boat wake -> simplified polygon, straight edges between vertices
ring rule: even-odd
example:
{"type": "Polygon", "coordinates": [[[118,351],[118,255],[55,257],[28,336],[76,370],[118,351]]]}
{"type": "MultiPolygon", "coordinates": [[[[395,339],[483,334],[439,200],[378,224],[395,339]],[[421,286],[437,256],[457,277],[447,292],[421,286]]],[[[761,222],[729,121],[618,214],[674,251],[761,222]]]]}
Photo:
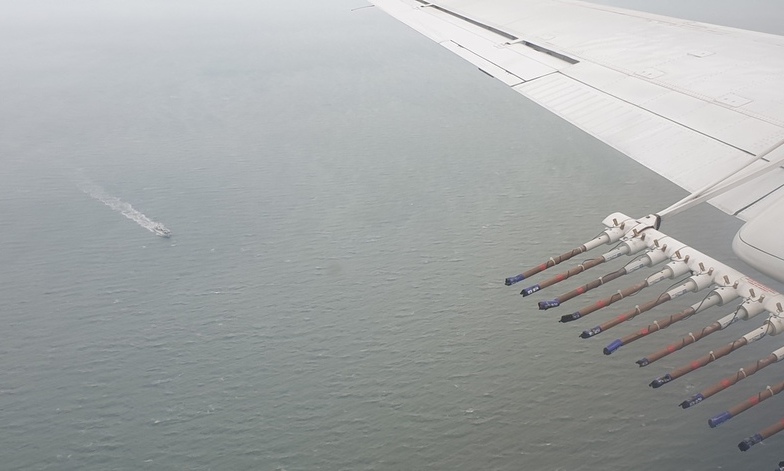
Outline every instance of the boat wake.
{"type": "Polygon", "coordinates": [[[78,185],[84,193],[101,202],[113,210],[119,212],[127,218],[135,222],[140,226],[161,237],[167,238],[171,236],[171,231],[161,223],[152,220],[132,206],[132,205],[106,193],[104,189],[94,183],[88,182],[83,182],[78,185]]]}

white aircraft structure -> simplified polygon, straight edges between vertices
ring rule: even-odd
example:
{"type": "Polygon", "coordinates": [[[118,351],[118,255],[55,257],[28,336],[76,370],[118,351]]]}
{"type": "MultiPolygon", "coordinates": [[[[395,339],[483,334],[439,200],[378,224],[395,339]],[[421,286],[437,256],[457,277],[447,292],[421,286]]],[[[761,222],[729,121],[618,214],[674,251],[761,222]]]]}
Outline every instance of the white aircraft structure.
{"type": "MultiPolygon", "coordinates": [[[[610,354],[627,344],[714,306],[733,305],[735,311],[636,363],[644,366],[741,320],[764,319],[761,325],[729,344],[650,382],[654,389],[757,340],[784,332],[784,295],[658,230],[663,220],[704,201],[745,222],[732,241],[735,253],[754,268],[784,284],[784,117],[784,37],[570,0],[369,0],[373,4],[478,67],[482,71],[692,193],[686,198],[643,218],[612,213],[602,222],[606,228],[597,238],[505,281],[510,286],[600,245],[613,244],[613,250],[521,291],[525,297],[621,255],[640,255],[626,266],[551,300],[539,302],[539,309],[548,309],[638,269],[666,263],[661,271],[596,303],[560,318],[569,323],[665,279],[683,279],[675,288],[603,324],[584,331],[581,338],[593,337],[685,293],[710,290],[703,301],[608,344],[603,353],[610,354]]],[[[784,358],[784,347],[685,400],[680,406],[689,408],[784,358]]],[[[783,390],[782,382],[710,419],[709,426],[715,427],[783,390]]],[[[784,429],[784,419],[738,443],[743,451],[784,429]]]]}

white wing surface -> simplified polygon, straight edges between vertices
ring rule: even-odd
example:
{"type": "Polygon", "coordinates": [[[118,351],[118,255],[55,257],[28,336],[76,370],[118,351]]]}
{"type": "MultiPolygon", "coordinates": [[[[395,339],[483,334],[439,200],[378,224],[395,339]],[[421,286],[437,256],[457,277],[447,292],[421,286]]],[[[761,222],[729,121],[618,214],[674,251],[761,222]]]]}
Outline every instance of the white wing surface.
{"type": "MultiPolygon", "coordinates": [[[[568,0],[371,0],[374,4],[532,100],[689,191],[694,192],[729,175],[747,175],[784,157],[784,37],[568,0]]],[[[746,183],[710,200],[713,205],[748,222],[784,196],[784,169],[774,164],[772,170],[750,178],[746,183]]]]}

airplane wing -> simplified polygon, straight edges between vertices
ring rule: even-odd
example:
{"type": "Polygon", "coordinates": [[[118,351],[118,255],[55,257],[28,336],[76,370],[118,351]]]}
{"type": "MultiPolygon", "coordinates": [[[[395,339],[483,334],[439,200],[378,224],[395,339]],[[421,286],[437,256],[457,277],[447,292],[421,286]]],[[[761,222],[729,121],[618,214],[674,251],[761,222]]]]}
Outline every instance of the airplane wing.
{"type": "MultiPolygon", "coordinates": [[[[784,37],[712,25],[576,1],[540,0],[444,0],[434,3],[421,0],[371,0],[376,5],[520,93],[691,192],[695,191],[729,174],[764,166],[770,159],[784,154],[784,37]]],[[[712,205],[746,220],[753,218],[784,193],[784,169],[778,168],[711,200],[712,205]]]]}
{"type": "MultiPolygon", "coordinates": [[[[735,253],[761,271],[784,283],[784,238],[779,233],[784,215],[784,37],[569,0],[369,0],[375,5],[525,96],[692,193],[688,197],[643,219],[614,212],[603,221],[607,229],[593,240],[505,281],[510,286],[602,244],[617,244],[611,251],[521,291],[525,297],[620,256],[647,252],[624,267],[551,300],[539,301],[539,309],[549,309],[638,269],[668,261],[665,269],[592,305],[562,317],[560,322],[572,322],[667,278],[689,277],[682,284],[610,321],[583,332],[582,338],[590,338],[680,295],[712,287],[712,292],[697,305],[655,322],[640,331],[612,341],[603,351],[608,355],[627,344],[710,307],[741,300],[735,312],[638,363],[645,366],[734,323],[766,312],[766,323],[723,348],[652,381],[654,389],[761,338],[784,333],[784,296],[658,230],[661,219],[704,201],[746,221],[733,242],[735,253]]],[[[737,375],[681,403],[687,409],[767,365],[784,359],[784,347],[737,375]]],[[[740,443],[742,451],[784,428],[784,421],[740,443]]],[[[710,420],[714,427],[755,404],[738,406],[710,420]]],[[[784,383],[761,394],[763,399],[784,390],[784,383]]]]}
{"type": "Polygon", "coordinates": [[[376,6],[435,41],[528,98],[694,194],[657,213],[663,216],[705,200],[722,210],[749,222],[736,238],[735,250],[745,261],[784,283],[784,240],[766,229],[784,218],[784,86],[784,37],[569,0],[371,0],[376,6]]]}

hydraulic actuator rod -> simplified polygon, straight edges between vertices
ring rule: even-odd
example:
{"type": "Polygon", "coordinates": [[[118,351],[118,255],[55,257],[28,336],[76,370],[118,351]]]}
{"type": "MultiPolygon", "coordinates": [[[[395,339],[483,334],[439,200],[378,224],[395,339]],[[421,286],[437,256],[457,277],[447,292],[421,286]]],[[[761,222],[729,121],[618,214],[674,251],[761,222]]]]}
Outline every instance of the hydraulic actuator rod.
{"type": "Polygon", "coordinates": [[[682,338],[680,342],[668,345],[667,347],[635,362],[641,367],[646,366],[660,359],[704,338],[713,333],[722,330],[740,320],[747,320],[757,315],[763,311],[763,305],[755,299],[749,299],[736,308],[735,312],[725,316],[705,327],[697,333],[690,333],[686,336],[682,338]]]}
{"type": "Polygon", "coordinates": [[[624,235],[625,231],[620,227],[610,227],[595,238],[588,242],[556,257],[552,257],[547,261],[520,274],[505,279],[505,285],[509,286],[521,281],[554,266],[572,258],[573,257],[586,252],[604,244],[617,242],[624,235]]]}
{"type": "Polygon", "coordinates": [[[627,345],[650,334],[666,328],[675,323],[688,318],[697,313],[717,305],[721,305],[738,296],[734,289],[725,287],[721,287],[714,290],[702,301],[693,305],[690,307],[670,316],[655,321],[646,327],[638,331],[616,340],[611,343],[603,350],[606,355],[611,354],[622,346],[627,345]]]}
{"type": "MultiPolygon", "coordinates": [[[[523,289],[520,293],[524,297],[529,295],[567,279],[589,269],[606,262],[605,257],[599,257],[589,260],[560,274],[543,281],[542,282],[523,289]]],[[[540,310],[541,308],[541,302],[540,304],[540,310]]]]}
{"type": "Polygon", "coordinates": [[[621,300],[626,297],[639,293],[640,291],[648,286],[646,280],[618,291],[610,297],[600,300],[595,303],[585,307],[571,314],[562,316],[559,322],[565,323],[579,319],[621,300]]]}
{"type": "MultiPolygon", "coordinates": [[[[625,312],[613,319],[591,329],[583,331],[580,335],[581,338],[586,339],[594,336],[622,323],[632,319],[637,316],[651,309],[672,299],[667,293],[665,293],[656,298],[640,305],[635,306],[635,308],[625,312]]],[[[621,346],[620,341],[616,340],[604,349],[604,354],[608,355],[621,346]]]]}
{"type": "Polygon", "coordinates": [[[643,240],[634,238],[622,242],[614,249],[607,252],[601,256],[581,264],[567,271],[533,286],[526,288],[521,291],[521,295],[526,296],[530,295],[540,290],[553,285],[582,272],[606,262],[613,260],[621,256],[635,253],[647,248],[643,240]]]}
{"type": "Polygon", "coordinates": [[[637,294],[642,290],[665,279],[680,276],[689,272],[688,266],[682,262],[670,262],[665,268],[642,281],[636,284],[620,290],[609,297],[598,301],[577,311],[572,314],[562,316],[560,322],[564,323],[576,320],[586,316],[591,313],[608,306],[625,298],[637,294]]]}
{"type": "Polygon", "coordinates": [[[537,304],[540,310],[545,310],[559,306],[563,303],[586,292],[596,288],[604,284],[614,280],[628,273],[622,268],[620,269],[598,278],[597,279],[553,299],[554,300],[541,301],[537,304]]]}
{"type": "Polygon", "coordinates": [[[680,406],[684,409],[691,407],[747,378],[768,366],[777,362],[784,357],[784,346],[772,353],[767,357],[760,360],[741,369],[735,374],[724,379],[699,393],[692,396],[687,400],[682,402],[680,406]]]}
{"type": "MultiPolygon", "coordinates": [[[[698,291],[707,288],[712,282],[712,277],[707,274],[701,274],[690,277],[687,281],[652,300],[637,306],[615,318],[591,329],[583,332],[580,337],[585,339],[596,335],[622,323],[632,319],[655,307],[685,294],[685,293],[698,291]]],[[[608,355],[621,346],[614,342],[603,352],[608,355]]]]}
{"type": "Polygon", "coordinates": [[[662,262],[668,258],[663,250],[656,249],[650,251],[635,261],[626,265],[622,268],[598,278],[584,285],[548,301],[540,301],[538,304],[540,311],[559,306],[563,303],[571,299],[612,281],[622,276],[626,275],[642,268],[654,265],[662,262]]]}
{"type": "Polygon", "coordinates": [[[708,364],[766,336],[768,332],[768,323],[752,331],[740,338],[696,360],[652,381],[649,385],[653,388],[657,388],[708,364]]]}

